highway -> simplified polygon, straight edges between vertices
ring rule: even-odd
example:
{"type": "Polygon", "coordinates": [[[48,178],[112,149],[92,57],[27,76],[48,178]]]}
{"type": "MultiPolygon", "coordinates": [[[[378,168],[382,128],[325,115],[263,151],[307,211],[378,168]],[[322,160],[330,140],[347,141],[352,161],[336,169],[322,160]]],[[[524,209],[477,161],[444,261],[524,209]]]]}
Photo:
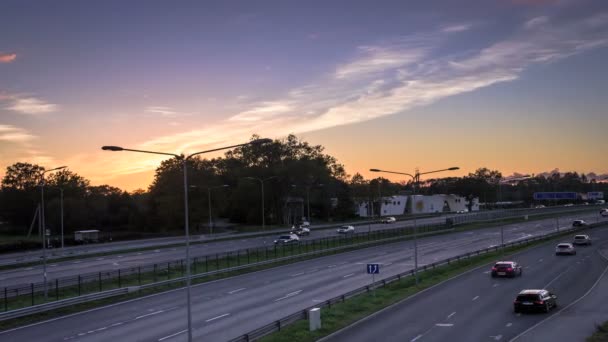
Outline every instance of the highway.
{"type": "MultiPolygon", "coordinates": [[[[70,257],[80,257],[85,258],[91,254],[128,252],[128,250],[147,248],[154,248],[163,249],[170,245],[183,244],[185,239],[181,236],[124,241],[80,246],[70,246],[63,249],[49,249],[47,255],[48,260],[70,257]]],[[[28,263],[40,261],[42,250],[32,250],[23,252],[0,254],[0,266],[28,263]]],[[[262,236],[270,232],[255,232],[251,233],[234,233],[211,235],[191,235],[192,243],[209,242],[219,239],[234,238],[249,239],[262,236]]],[[[477,212],[464,215],[447,214],[439,216],[419,218],[417,224],[426,225],[444,223],[446,218],[457,216],[473,216],[488,213],[500,213],[506,210],[494,210],[496,211],[477,212]]],[[[562,212],[585,211],[597,212],[599,207],[580,206],[576,207],[552,207],[534,210],[534,214],[550,214],[558,210],[562,212]]],[[[317,225],[313,224],[312,229],[316,232],[326,231],[322,234],[332,235],[335,229],[334,227],[340,223],[317,225]]],[[[398,227],[412,226],[412,218],[408,216],[408,220],[402,220],[390,226],[398,227]]],[[[359,229],[368,229],[368,223],[359,221],[344,224],[354,225],[359,229]]],[[[372,230],[386,228],[383,224],[372,224],[372,230]]],[[[277,235],[289,230],[287,228],[274,230],[277,235]]]]}
{"type": "MultiPolygon", "coordinates": [[[[85,258],[89,255],[103,253],[116,253],[135,249],[152,248],[164,249],[171,245],[182,244],[186,242],[183,236],[170,237],[134,240],[66,247],[63,250],[59,249],[51,249],[47,250],[47,260],[57,259],[67,257],[80,257],[85,258]]],[[[286,227],[272,231],[247,233],[225,233],[214,235],[197,235],[193,234],[191,237],[191,243],[219,243],[218,239],[223,240],[230,238],[244,240],[256,238],[261,238],[267,240],[272,241],[275,236],[290,230],[286,227]],[[268,236],[272,232],[276,233],[268,236]]],[[[30,251],[2,254],[0,256],[0,266],[36,262],[40,261],[42,254],[42,250],[30,250],[30,251]]],[[[335,227],[338,223],[333,224],[315,225],[311,227],[315,232],[317,236],[332,235],[335,231],[335,227]]],[[[454,216],[454,214],[448,214],[446,215],[427,217],[418,219],[418,224],[433,224],[444,223],[446,218],[454,216]]],[[[404,220],[391,225],[395,227],[401,227],[414,224],[409,220],[404,220]]],[[[356,223],[343,223],[345,224],[354,225],[359,229],[368,229],[368,223],[354,222],[356,223]]],[[[375,223],[371,223],[372,230],[386,228],[386,225],[375,223]]]]}
{"type": "MultiPolygon", "coordinates": [[[[599,228],[590,232],[596,242],[593,246],[577,248],[577,256],[554,256],[554,244],[546,244],[519,254],[512,258],[524,266],[524,276],[512,279],[492,278],[488,275],[489,267],[480,268],[428,290],[367,318],[323,340],[327,342],[340,341],[359,342],[380,339],[384,341],[507,341],[584,295],[604,272],[608,265],[608,261],[596,251],[599,244],[608,242],[608,230],[599,228]],[[548,314],[540,313],[514,314],[512,304],[519,290],[545,288],[557,295],[558,307],[548,314]]],[[[553,338],[530,338],[525,341],[583,341],[580,339],[570,339],[558,334],[553,334],[553,338]]],[[[578,320],[585,320],[584,316],[578,315],[578,320]]],[[[561,330],[567,330],[569,326],[563,326],[561,330]]]]}
{"type": "MultiPolygon", "coordinates": [[[[149,264],[160,263],[182,259],[185,255],[185,250],[182,246],[169,248],[105,256],[58,262],[48,262],[47,267],[48,280],[52,280],[62,277],[74,276],[85,273],[109,271],[149,264]]],[[[276,236],[262,236],[223,241],[212,243],[191,245],[191,257],[199,257],[207,255],[214,256],[218,253],[223,253],[236,250],[256,247],[271,246],[276,236]]],[[[42,264],[15,269],[0,271],[0,285],[5,286],[10,286],[26,284],[42,281],[42,264]]],[[[548,219],[505,225],[505,230],[516,230],[522,236],[529,236],[550,231],[556,229],[556,221],[553,217],[548,219]]],[[[573,214],[559,219],[561,229],[570,227],[572,220],[581,218],[593,223],[600,217],[594,213],[587,213],[585,214],[573,214]]],[[[374,224],[370,225],[371,230],[394,229],[410,225],[398,222],[393,224],[374,224]]],[[[337,235],[334,229],[328,230],[313,231],[310,237],[305,237],[302,239],[312,239],[337,235]]],[[[477,230],[481,236],[493,237],[500,232],[499,226],[482,230],[477,230]]],[[[367,226],[362,226],[366,232],[367,226]]],[[[360,232],[362,227],[357,227],[360,232]]]]}
{"type": "MultiPolygon", "coordinates": [[[[192,291],[194,339],[198,341],[223,341],[233,338],[297,311],[370,283],[370,279],[365,270],[365,263],[382,263],[382,276],[391,276],[413,268],[413,241],[404,241],[310,260],[194,286],[192,291]]],[[[0,341],[29,341],[44,336],[45,341],[185,341],[186,317],[184,289],[172,291],[101,308],[0,333],[0,341]]],[[[423,265],[452,256],[498,244],[500,240],[500,232],[496,229],[481,230],[421,238],[419,242],[419,263],[423,265]]],[[[587,275],[574,272],[563,275],[559,283],[575,274],[580,285],[574,284],[576,288],[586,289],[587,278],[592,278],[596,268],[601,268],[605,262],[596,258],[592,252],[593,247],[586,253],[581,253],[576,257],[558,259],[562,266],[566,265],[567,270],[574,271],[576,261],[584,262],[587,275]]],[[[535,250],[525,264],[530,267],[551,266],[552,274],[539,279],[533,286],[541,286],[554,277],[553,272],[564,268],[551,262],[553,245],[547,245],[535,250]],[[546,264],[540,264],[539,259],[546,259],[546,264]]],[[[487,274],[481,271],[472,273],[478,276],[490,288],[483,292],[473,291],[467,287],[459,289],[467,295],[456,295],[455,303],[467,299],[465,307],[472,307],[472,298],[478,294],[486,300],[491,289],[497,291],[487,274]]],[[[540,224],[533,222],[520,225],[511,225],[505,232],[505,241],[511,241],[530,237],[526,226],[540,224]]],[[[509,312],[513,289],[503,299],[507,301],[507,307],[499,306],[495,311],[502,314],[509,312]]],[[[515,284],[497,280],[501,291],[515,284]]],[[[564,301],[577,292],[563,291],[564,301]]],[[[553,230],[539,227],[538,232],[553,230]]],[[[528,269],[523,280],[528,279],[528,269]]],[[[484,316],[483,312],[475,313],[484,316]]],[[[594,234],[599,234],[599,228],[594,234]]]]}
{"type": "MultiPolygon", "coordinates": [[[[608,272],[605,272],[603,275],[584,297],[578,301],[574,302],[567,306],[562,306],[560,311],[535,325],[512,340],[519,342],[546,341],[583,341],[589,336],[595,332],[596,326],[608,321],[608,272]]],[[[603,245],[599,251],[605,256],[608,256],[608,245],[603,245]]]]}

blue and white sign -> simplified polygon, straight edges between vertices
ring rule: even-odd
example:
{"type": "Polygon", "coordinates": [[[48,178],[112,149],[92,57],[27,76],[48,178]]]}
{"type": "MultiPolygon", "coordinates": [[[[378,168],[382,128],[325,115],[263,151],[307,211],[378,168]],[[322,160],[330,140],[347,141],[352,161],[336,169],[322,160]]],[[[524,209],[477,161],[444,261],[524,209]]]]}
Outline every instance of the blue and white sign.
{"type": "Polygon", "coordinates": [[[577,192],[535,192],[533,196],[534,200],[576,200],[578,196],[577,192]]]}
{"type": "Polygon", "coordinates": [[[604,197],[604,193],[602,192],[588,192],[587,195],[587,199],[603,199],[604,197]]]}
{"type": "Polygon", "coordinates": [[[380,269],[380,265],[378,264],[367,264],[367,273],[370,274],[379,274],[380,269]]]}

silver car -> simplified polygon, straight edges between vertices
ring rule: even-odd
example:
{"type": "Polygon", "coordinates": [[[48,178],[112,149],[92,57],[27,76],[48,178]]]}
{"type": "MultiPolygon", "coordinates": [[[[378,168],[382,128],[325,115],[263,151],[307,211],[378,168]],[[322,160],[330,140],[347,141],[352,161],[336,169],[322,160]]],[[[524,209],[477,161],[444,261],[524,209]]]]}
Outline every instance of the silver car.
{"type": "Polygon", "coordinates": [[[575,236],[573,242],[574,245],[592,245],[592,241],[590,237],[587,235],[581,234],[575,236]]]}
{"type": "Polygon", "coordinates": [[[555,255],[560,255],[564,254],[571,255],[576,255],[576,251],[573,244],[569,243],[561,243],[556,246],[555,251],[555,255]]]}
{"type": "Polygon", "coordinates": [[[337,229],[337,232],[341,234],[345,234],[354,233],[355,231],[355,230],[354,226],[347,225],[349,226],[342,226],[337,229]]]}

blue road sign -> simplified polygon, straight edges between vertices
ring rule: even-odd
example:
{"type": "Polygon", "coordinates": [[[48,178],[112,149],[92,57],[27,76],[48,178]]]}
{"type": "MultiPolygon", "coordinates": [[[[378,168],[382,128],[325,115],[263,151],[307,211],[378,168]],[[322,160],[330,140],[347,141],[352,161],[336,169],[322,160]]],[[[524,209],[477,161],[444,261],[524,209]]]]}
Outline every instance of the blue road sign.
{"type": "Polygon", "coordinates": [[[602,192],[588,192],[587,194],[587,198],[590,199],[603,199],[604,197],[604,193],[602,192]]]}
{"type": "Polygon", "coordinates": [[[380,265],[378,264],[367,264],[367,273],[370,274],[379,274],[380,269],[380,265]]]}
{"type": "Polygon", "coordinates": [[[577,192],[535,192],[533,196],[534,200],[576,200],[578,196],[577,192]]]}

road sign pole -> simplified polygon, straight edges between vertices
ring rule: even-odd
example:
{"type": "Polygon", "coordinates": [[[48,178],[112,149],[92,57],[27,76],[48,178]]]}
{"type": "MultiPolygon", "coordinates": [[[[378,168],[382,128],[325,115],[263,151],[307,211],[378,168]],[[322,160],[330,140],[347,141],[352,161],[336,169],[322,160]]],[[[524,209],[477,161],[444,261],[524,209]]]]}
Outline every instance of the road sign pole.
{"type": "Polygon", "coordinates": [[[374,298],[376,296],[374,287],[375,283],[375,273],[372,273],[372,290],[374,298]]]}

